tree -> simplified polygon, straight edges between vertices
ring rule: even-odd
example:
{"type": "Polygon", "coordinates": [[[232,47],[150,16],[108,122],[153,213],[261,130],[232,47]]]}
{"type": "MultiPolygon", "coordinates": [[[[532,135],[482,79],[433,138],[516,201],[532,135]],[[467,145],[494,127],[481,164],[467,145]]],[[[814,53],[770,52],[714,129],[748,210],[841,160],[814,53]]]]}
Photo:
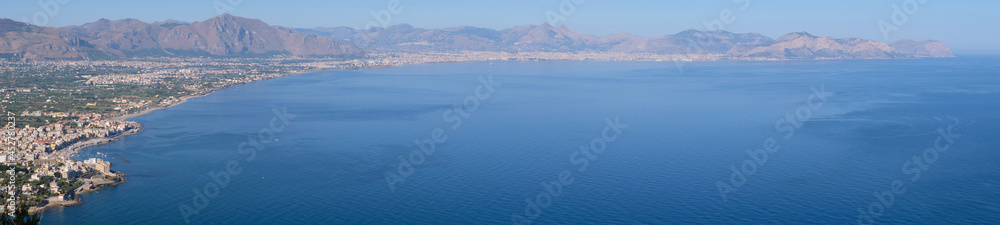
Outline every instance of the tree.
{"type": "Polygon", "coordinates": [[[9,216],[6,212],[0,215],[0,225],[36,225],[40,223],[40,217],[37,215],[28,215],[28,208],[27,204],[19,204],[17,208],[13,217],[9,216]]]}

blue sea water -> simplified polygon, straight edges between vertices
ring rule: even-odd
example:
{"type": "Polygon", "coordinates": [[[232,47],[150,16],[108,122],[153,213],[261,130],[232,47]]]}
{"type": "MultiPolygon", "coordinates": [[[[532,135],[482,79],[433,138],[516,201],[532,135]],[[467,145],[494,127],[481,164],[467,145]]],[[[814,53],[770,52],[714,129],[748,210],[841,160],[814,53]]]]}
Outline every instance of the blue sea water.
{"type": "Polygon", "coordinates": [[[968,56],[948,59],[754,62],[698,62],[679,65],[668,62],[592,62],[570,61],[430,64],[381,69],[318,72],[285,77],[230,88],[133,119],[145,125],[142,133],[80,151],[83,158],[106,153],[115,170],[129,174],[125,184],[82,195],[83,205],[48,209],[42,216],[45,224],[511,224],[513,214],[531,219],[534,224],[852,224],[873,222],[883,224],[1000,224],[1000,57],[968,56]],[[197,202],[208,186],[218,185],[209,174],[223,172],[230,161],[238,162],[240,171],[215,193],[197,202]],[[430,139],[437,128],[448,138],[423,158],[406,159],[419,147],[413,141],[430,139]],[[385,173],[399,174],[400,159],[423,161],[391,189],[385,173]],[[277,128],[272,141],[258,148],[239,146],[262,131],[277,128]],[[763,160],[746,152],[762,148],[769,139],[780,148],[763,160]],[[454,130],[456,111],[467,101],[474,109],[454,130]],[[936,144],[948,146],[948,150],[932,150],[942,129],[961,136],[936,144]],[[549,192],[541,183],[558,182],[562,173],[568,173],[573,181],[549,192]],[[621,133],[605,131],[608,119],[628,125],[621,133]],[[286,125],[275,117],[275,110],[293,114],[286,125]],[[605,143],[604,151],[582,150],[594,142],[605,143]],[[251,161],[239,149],[261,149],[251,161]],[[733,186],[723,199],[718,182],[733,186]],[[740,169],[745,182],[731,178],[734,168],[740,169]],[[490,88],[479,87],[490,78],[501,85],[490,88]],[[811,95],[825,91],[833,94],[819,100],[811,95]],[[787,119],[804,120],[797,128],[787,119]],[[594,141],[603,135],[615,140],[594,141]],[[901,184],[893,194],[893,182],[901,184]]]}

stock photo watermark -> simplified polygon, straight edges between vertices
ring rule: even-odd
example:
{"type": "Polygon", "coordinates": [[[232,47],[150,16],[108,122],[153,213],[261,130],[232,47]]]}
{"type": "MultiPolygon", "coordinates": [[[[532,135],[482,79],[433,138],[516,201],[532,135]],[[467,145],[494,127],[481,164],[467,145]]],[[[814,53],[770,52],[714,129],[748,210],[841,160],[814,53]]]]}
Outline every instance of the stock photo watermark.
{"type": "Polygon", "coordinates": [[[543,214],[545,209],[551,206],[557,198],[561,196],[565,188],[572,184],[576,178],[574,177],[586,171],[590,164],[598,159],[599,155],[604,153],[607,149],[609,144],[615,142],[618,138],[629,126],[620,122],[619,116],[615,116],[614,119],[609,117],[604,120],[606,125],[601,132],[586,145],[579,146],[579,150],[572,153],[569,158],[571,165],[577,169],[564,169],[558,173],[555,179],[540,182],[541,189],[533,198],[526,198],[523,214],[512,214],[511,217],[512,224],[519,225],[531,224],[534,220],[538,218],[543,214]]]}
{"type": "Polygon", "coordinates": [[[217,14],[223,14],[230,13],[236,10],[234,9],[243,3],[244,0],[216,0],[212,2],[212,4],[217,14]]]}
{"type": "MultiPolygon", "coordinates": [[[[726,25],[732,24],[736,21],[736,17],[733,10],[728,8],[720,11],[718,18],[711,20],[704,20],[703,24],[708,31],[721,31],[725,30],[726,25]]],[[[736,4],[736,10],[743,11],[747,10],[750,6],[750,0],[731,0],[732,3],[736,4]]]]}
{"type": "Polygon", "coordinates": [[[896,179],[889,182],[888,188],[878,190],[873,192],[874,200],[865,207],[858,207],[857,225],[868,225],[875,224],[877,219],[885,214],[887,210],[893,206],[897,198],[906,193],[908,186],[913,184],[920,180],[922,174],[930,169],[932,165],[940,159],[942,153],[949,151],[956,141],[962,136],[953,132],[953,130],[959,123],[959,119],[951,118],[952,123],[949,123],[942,127],[936,129],[935,138],[931,146],[914,155],[902,164],[901,173],[910,179],[896,179]]]}
{"type": "MultiPolygon", "coordinates": [[[[206,175],[212,179],[205,183],[200,189],[196,187],[192,189],[193,195],[190,199],[190,205],[183,201],[178,204],[178,209],[186,224],[191,222],[191,217],[197,215],[210,204],[210,201],[220,195],[221,191],[229,185],[234,177],[242,172],[243,168],[240,161],[234,159],[228,161],[219,171],[213,170],[208,172],[206,175]]],[[[265,150],[266,145],[274,141],[277,133],[283,132],[292,119],[297,116],[287,112],[287,108],[279,109],[272,109],[273,116],[269,121],[268,126],[260,129],[256,135],[248,135],[247,140],[237,145],[236,150],[240,155],[246,155],[244,159],[245,163],[250,163],[257,159],[257,154],[265,150]]]]}
{"type": "MultiPolygon", "coordinates": [[[[37,3],[40,9],[31,14],[30,19],[27,17],[21,17],[21,21],[25,21],[28,25],[43,26],[47,26],[51,19],[58,15],[63,6],[71,2],[71,0],[39,0],[37,3]]],[[[23,26],[22,32],[9,32],[8,34],[12,36],[10,46],[21,51],[24,46],[22,43],[26,41],[32,40],[28,32],[31,27],[29,26],[23,26]]]]}
{"type": "Polygon", "coordinates": [[[409,176],[413,175],[417,168],[426,162],[427,157],[433,156],[438,145],[446,142],[448,138],[447,133],[447,129],[454,131],[460,129],[465,119],[469,119],[475,111],[479,109],[482,103],[490,99],[497,90],[495,89],[503,84],[493,81],[493,74],[478,77],[479,85],[474,89],[472,94],[467,96],[460,103],[454,103],[452,108],[445,111],[442,116],[443,123],[452,125],[444,128],[435,128],[431,130],[429,138],[417,138],[413,140],[417,148],[411,151],[407,156],[401,155],[398,156],[399,163],[394,170],[390,169],[384,173],[385,178],[387,185],[391,192],[395,192],[397,185],[405,181],[409,176]]]}
{"type": "Polygon", "coordinates": [[[898,30],[908,22],[910,17],[918,12],[921,6],[927,2],[927,0],[906,0],[900,5],[894,4],[891,6],[892,12],[888,21],[884,20],[880,20],[876,23],[885,40],[889,40],[889,34],[898,30]]]}
{"type": "MultiPolygon", "coordinates": [[[[685,60],[675,60],[675,64],[680,72],[683,73],[683,67],[686,60],[694,60],[695,56],[707,52],[706,49],[709,41],[707,36],[700,36],[693,39],[689,38],[685,38],[687,45],[682,46],[686,49],[681,53],[685,60]]],[[[710,20],[703,20],[702,24],[703,24],[707,31],[711,32],[724,31],[727,25],[734,23],[737,18],[733,9],[727,8],[720,10],[718,17],[710,20]]],[[[735,4],[734,8],[739,11],[746,11],[750,6],[750,0],[731,0],[732,3],[735,4]]]]}
{"type": "MultiPolygon", "coordinates": [[[[776,154],[781,147],[780,143],[777,138],[768,138],[764,139],[760,148],[750,149],[746,151],[748,158],[738,165],[732,165],[730,168],[731,173],[727,182],[723,181],[717,181],[716,186],[723,202],[728,202],[729,195],[739,190],[739,188],[746,184],[748,180],[754,176],[761,167],[765,166],[771,154],[776,154]]],[[[828,100],[827,98],[833,96],[834,93],[825,91],[825,85],[820,85],[819,89],[814,86],[810,88],[812,92],[806,99],[805,105],[800,106],[793,112],[786,114],[784,118],[778,119],[775,123],[775,131],[779,134],[785,134],[780,137],[784,140],[788,140],[794,137],[795,132],[803,127],[804,123],[812,119],[815,111],[820,110],[828,100]]]]}
{"type": "Polygon", "coordinates": [[[577,7],[581,5],[587,1],[585,0],[562,0],[555,11],[551,10],[547,10],[545,13],[546,18],[549,24],[553,26],[557,26],[557,24],[564,22],[571,16],[576,13],[577,7]]]}
{"type": "Polygon", "coordinates": [[[38,0],[38,5],[41,9],[32,14],[30,20],[26,17],[22,17],[21,21],[29,21],[33,25],[41,26],[45,26],[49,24],[50,19],[56,16],[59,12],[63,5],[68,4],[72,0],[38,0]]]}
{"type": "MultiPolygon", "coordinates": [[[[362,26],[362,34],[361,39],[356,41],[355,45],[361,48],[368,47],[374,40],[371,35],[370,31],[376,27],[384,29],[390,25],[394,16],[398,15],[403,12],[404,8],[400,0],[389,0],[386,4],[386,8],[378,11],[371,11],[372,20],[362,26]]],[[[413,0],[406,0],[409,1],[413,0]]]]}
{"type": "MultiPolygon", "coordinates": [[[[11,141],[13,137],[17,136],[16,130],[17,122],[16,115],[12,112],[7,111],[4,116],[7,122],[6,122],[4,130],[4,142],[11,145],[5,148],[5,160],[14,159],[17,148],[15,144],[11,141]]],[[[16,170],[12,167],[6,171],[8,173],[6,190],[11,190],[5,195],[8,195],[5,206],[9,209],[17,209],[17,204],[16,191],[13,191],[17,188],[16,179],[16,170]]],[[[14,210],[8,210],[7,212],[9,216],[14,216],[14,210]]]]}

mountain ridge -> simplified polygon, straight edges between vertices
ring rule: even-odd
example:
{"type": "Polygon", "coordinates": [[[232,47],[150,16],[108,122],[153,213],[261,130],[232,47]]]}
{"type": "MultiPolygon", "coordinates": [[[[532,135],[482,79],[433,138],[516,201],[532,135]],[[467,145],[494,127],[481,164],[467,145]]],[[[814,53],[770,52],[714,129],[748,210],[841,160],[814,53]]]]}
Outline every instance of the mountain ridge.
{"type": "Polygon", "coordinates": [[[109,20],[104,19],[78,26],[55,28],[34,26],[26,23],[20,26],[9,21],[0,21],[0,28],[5,32],[0,38],[0,53],[21,54],[30,58],[70,58],[156,56],[169,56],[182,52],[195,55],[220,56],[249,56],[283,54],[303,56],[335,56],[354,57],[363,55],[363,51],[352,44],[337,42],[331,38],[309,33],[300,33],[290,28],[269,25],[263,21],[234,16],[229,14],[223,14],[206,20],[190,23],[168,21],[156,23],[148,23],[134,19],[109,20]],[[41,37],[43,41],[30,41],[41,37]],[[59,36],[63,41],[54,38],[59,36]]]}
{"type": "Polygon", "coordinates": [[[511,27],[500,30],[467,26],[438,29],[426,29],[404,24],[360,30],[348,27],[291,28],[271,25],[257,19],[221,14],[206,20],[188,23],[172,20],[148,23],[134,19],[109,20],[103,19],[81,25],[57,28],[36,26],[8,19],[0,19],[0,54],[19,54],[29,58],[78,58],[194,55],[205,56],[235,56],[280,55],[358,57],[367,54],[362,48],[375,52],[454,52],[458,51],[642,53],[676,55],[712,55],[727,59],[822,59],[827,58],[868,59],[955,57],[944,43],[931,40],[918,42],[904,39],[891,44],[857,38],[836,38],[815,36],[806,32],[789,33],[775,39],[758,33],[734,33],[722,30],[715,31],[685,30],[671,35],[651,36],[638,36],[627,33],[619,33],[602,36],[577,32],[565,25],[553,26],[547,23],[511,27]]]}
{"type": "Polygon", "coordinates": [[[347,27],[298,28],[300,32],[329,36],[340,41],[365,44],[368,48],[380,51],[408,51],[412,52],[429,51],[445,52],[471,50],[476,51],[495,51],[518,52],[530,51],[553,52],[577,52],[581,51],[600,52],[672,54],[692,55],[707,54],[721,55],[728,58],[807,59],[839,58],[846,59],[876,59],[942,57],[955,57],[944,43],[931,40],[917,43],[909,42],[899,42],[892,44],[857,38],[839,38],[816,36],[806,32],[793,32],[774,39],[758,33],[734,33],[722,30],[716,31],[685,30],[672,35],[646,37],[620,33],[602,36],[579,33],[563,25],[556,27],[544,22],[540,25],[516,26],[499,30],[466,26],[437,29],[416,28],[408,24],[402,24],[368,30],[359,30],[347,27]]]}

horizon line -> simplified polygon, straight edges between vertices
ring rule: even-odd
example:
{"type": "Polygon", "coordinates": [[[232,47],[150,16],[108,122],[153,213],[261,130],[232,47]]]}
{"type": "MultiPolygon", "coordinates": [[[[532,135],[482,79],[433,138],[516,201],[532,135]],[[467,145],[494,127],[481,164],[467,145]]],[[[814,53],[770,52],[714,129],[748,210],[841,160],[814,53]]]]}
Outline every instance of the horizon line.
{"type": "MultiPolygon", "coordinates": [[[[737,33],[723,29],[715,30],[704,30],[692,28],[681,30],[672,34],[665,34],[653,36],[648,36],[636,35],[626,31],[611,33],[603,35],[588,33],[580,33],[564,24],[554,26],[545,20],[541,24],[537,25],[530,24],[524,25],[517,25],[500,29],[484,27],[478,27],[474,25],[466,25],[447,27],[433,28],[417,27],[407,23],[398,23],[390,25],[373,27],[370,29],[386,29],[396,26],[405,25],[419,29],[443,29],[469,27],[487,29],[499,31],[516,27],[531,26],[542,26],[547,24],[552,27],[564,27],[581,34],[588,35],[593,35],[601,37],[618,34],[624,34],[637,37],[649,37],[670,36],[689,31],[708,32],[723,32],[735,34],[755,34],[778,40],[782,36],[797,33],[805,33],[815,37],[808,31],[785,32],[776,38],[757,32],[737,33]]],[[[289,28],[296,30],[301,29],[336,28],[347,28],[359,31],[364,31],[363,28],[342,25],[336,26],[322,26],[309,28],[303,27],[293,27],[273,24],[258,18],[246,17],[230,14],[232,13],[224,13],[198,21],[185,21],[173,19],[167,19],[163,21],[158,21],[150,22],[135,18],[108,19],[103,17],[97,20],[77,25],[71,25],[56,27],[50,26],[54,28],[62,28],[78,26],[82,26],[104,20],[113,21],[130,20],[134,20],[149,24],[166,23],[174,21],[186,24],[190,24],[207,21],[218,17],[229,16],[247,19],[258,20],[270,26],[277,26],[289,28]]],[[[866,39],[858,36],[848,37],[821,36],[816,37],[829,37],[837,39],[850,39],[854,38],[882,42],[887,44],[891,42],[881,41],[873,39],[866,39]]],[[[908,38],[899,38],[893,42],[904,40],[917,41],[940,41],[933,39],[919,40],[915,40],[908,38]]],[[[0,17],[0,19],[7,19],[28,24],[34,26],[39,26],[26,21],[22,21],[12,18],[6,18],[0,17]]],[[[43,27],[51,27],[49,26],[40,26],[43,27]]]]}

